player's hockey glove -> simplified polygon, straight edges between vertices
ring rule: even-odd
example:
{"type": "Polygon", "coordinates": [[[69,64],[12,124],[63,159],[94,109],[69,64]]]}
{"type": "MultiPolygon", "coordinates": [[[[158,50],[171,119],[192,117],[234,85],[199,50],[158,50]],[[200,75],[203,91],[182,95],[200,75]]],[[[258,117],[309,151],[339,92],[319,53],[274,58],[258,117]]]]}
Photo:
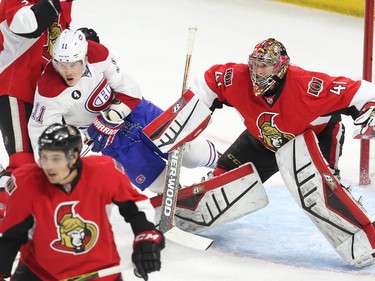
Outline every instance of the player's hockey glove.
{"type": "Polygon", "coordinates": [[[146,281],[149,279],[147,274],[155,271],[159,271],[161,267],[160,252],[165,246],[165,240],[163,234],[157,230],[153,230],[151,231],[144,231],[137,234],[136,233],[133,245],[133,249],[132,260],[136,267],[135,273],[138,277],[142,277],[146,281]]]}
{"type": "Polygon", "coordinates": [[[108,120],[107,113],[102,111],[97,117],[94,121],[92,125],[88,128],[87,132],[90,138],[94,141],[94,145],[92,149],[93,152],[99,152],[110,145],[113,141],[117,132],[123,127],[124,120],[114,121],[108,120]]]}
{"type": "Polygon", "coordinates": [[[375,102],[367,102],[363,107],[359,113],[359,116],[354,120],[354,124],[357,125],[363,125],[363,126],[360,131],[360,134],[366,134],[366,133],[369,129],[374,129],[375,125],[375,102]]]}
{"type": "Polygon", "coordinates": [[[90,28],[83,27],[85,28],[81,28],[77,29],[79,30],[83,33],[84,33],[85,36],[87,40],[90,40],[95,42],[100,43],[100,41],[99,37],[96,32],[96,31],[90,28]]]}

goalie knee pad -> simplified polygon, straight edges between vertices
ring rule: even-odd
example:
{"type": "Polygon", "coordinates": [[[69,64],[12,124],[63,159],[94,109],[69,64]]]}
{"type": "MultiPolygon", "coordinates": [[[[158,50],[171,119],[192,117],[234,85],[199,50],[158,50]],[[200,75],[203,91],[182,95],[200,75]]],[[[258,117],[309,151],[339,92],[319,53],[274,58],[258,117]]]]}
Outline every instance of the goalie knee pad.
{"type": "Polygon", "coordinates": [[[287,187],[297,203],[310,218],[342,258],[348,263],[357,267],[363,267],[375,263],[375,228],[373,223],[360,203],[354,199],[348,190],[342,186],[331,172],[319,149],[315,135],[311,130],[301,135],[290,141],[275,153],[279,169],[287,187]]]}

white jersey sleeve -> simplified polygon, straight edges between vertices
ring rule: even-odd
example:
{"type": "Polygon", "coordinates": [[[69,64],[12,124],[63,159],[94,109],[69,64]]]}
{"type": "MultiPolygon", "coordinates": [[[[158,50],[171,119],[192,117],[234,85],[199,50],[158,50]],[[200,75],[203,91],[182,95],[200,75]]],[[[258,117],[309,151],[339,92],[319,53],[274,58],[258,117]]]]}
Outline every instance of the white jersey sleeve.
{"type": "Polygon", "coordinates": [[[132,100],[142,100],[142,94],[139,86],[132,77],[125,73],[117,64],[116,60],[110,52],[105,60],[91,64],[100,71],[107,80],[116,97],[117,98],[124,103],[127,108],[125,110],[126,114],[124,115],[127,116],[132,110],[133,104],[132,100]]]}
{"type": "Polygon", "coordinates": [[[54,123],[62,123],[64,113],[66,112],[65,107],[61,100],[57,98],[49,98],[40,96],[37,89],[35,94],[33,110],[28,123],[28,129],[29,135],[34,153],[34,157],[37,161],[39,157],[38,146],[38,141],[39,137],[46,128],[50,125],[54,123]]]}
{"type": "Polygon", "coordinates": [[[199,99],[201,101],[210,109],[214,102],[218,97],[217,94],[211,90],[206,81],[204,75],[204,73],[193,78],[191,83],[190,85],[190,89],[199,99]]]}

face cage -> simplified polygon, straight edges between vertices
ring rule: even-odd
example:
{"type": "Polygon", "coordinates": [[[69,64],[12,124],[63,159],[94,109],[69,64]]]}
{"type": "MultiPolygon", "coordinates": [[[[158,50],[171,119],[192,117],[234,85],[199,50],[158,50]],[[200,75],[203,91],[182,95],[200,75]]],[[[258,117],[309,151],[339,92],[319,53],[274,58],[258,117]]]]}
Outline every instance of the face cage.
{"type": "Polygon", "coordinates": [[[275,64],[274,63],[273,61],[268,61],[262,60],[259,58],[254,58],[250,56],[249,58],[248,65],[250,72],[250,77],[252,81],[254,90],[254,94],[257,96],[261,96],[265,94],[276,82],[275,77],[279,71],[279,63],[275,64]],[[260,63],[267,65],[267,66],[274,65],[274,68],[271,74],[267,76],[257,77],[257,65],[260,63]]]}

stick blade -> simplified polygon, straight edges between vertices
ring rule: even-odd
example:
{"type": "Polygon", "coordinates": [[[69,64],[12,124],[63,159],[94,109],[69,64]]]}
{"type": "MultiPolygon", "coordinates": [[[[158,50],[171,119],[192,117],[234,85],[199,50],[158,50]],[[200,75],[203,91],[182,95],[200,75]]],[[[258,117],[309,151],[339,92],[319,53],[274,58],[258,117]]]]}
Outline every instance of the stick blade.
{"type": "Polygon", "coordinates": [[[187,232],[182,230],[177,227],[174,227],[164,233],[165,238],[177,244],[178,244],[191,248],[199,250],[206,250],[212,245],[213,241],[212,239],[207,238],[187,232]]]}

